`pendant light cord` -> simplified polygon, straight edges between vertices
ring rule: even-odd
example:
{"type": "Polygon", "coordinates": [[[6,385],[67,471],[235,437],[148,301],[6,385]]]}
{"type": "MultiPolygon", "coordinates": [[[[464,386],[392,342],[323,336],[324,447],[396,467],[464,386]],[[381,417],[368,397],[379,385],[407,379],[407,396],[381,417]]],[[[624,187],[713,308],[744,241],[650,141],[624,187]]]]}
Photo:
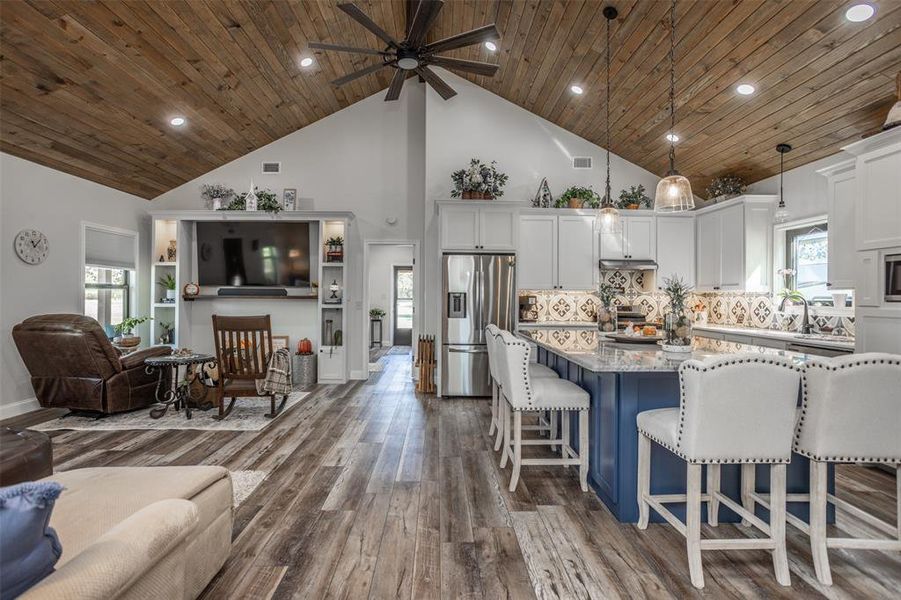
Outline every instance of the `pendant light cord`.
{"type": "Polygon", "coordinates": [[[784,208],[785,204],[784,203],[783,182],[784,162],[784,152],[780,152],[780,195],[779,208],[784,208]]]}
{"type": "Polygon", "coordinates": [[[605,197],[605,204],[612,205],[610,181],[611,181],[610,174],[610,24],[612,19],[607,18],[606,41],[606,84],[605,88],[606,100],[606,139],[605,143],[606,149],[606,174],[605,197]]]}
{"type": "Polygon", "coordinates": [[[675,171],[675,144],[674,140],[675,118],[675,40],[676,0],[672,0],[670,12],[670,38],[671,44],[669,56],[670,60],[670,86],[669,95],[671,119],[669,160],[671,173],[675,171]]]}

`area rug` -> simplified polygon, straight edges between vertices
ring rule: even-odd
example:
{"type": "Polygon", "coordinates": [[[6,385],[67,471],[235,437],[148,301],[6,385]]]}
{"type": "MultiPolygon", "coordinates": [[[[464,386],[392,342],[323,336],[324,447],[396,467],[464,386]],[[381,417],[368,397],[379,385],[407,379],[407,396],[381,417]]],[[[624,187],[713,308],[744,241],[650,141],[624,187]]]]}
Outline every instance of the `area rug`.
{"type": "Polygon", "coordinates": [[[237,507],[246,500],[268,475],[266,471],[252,470],[243,470],[241,471],[230,471],[233,487],[233,506],[237,507]]]}
{"type": "Polygon", "coordinates": [[[258,398],[238,398],[230,415],[221,421],[214,418],[218,413],[217,408],[206,411],[194,410],[190,420],[185,417],[184,412],[171,409],[159,419],[152,419],[147,408],[97,419],[84,416],[65,416],[30,427],[40,431],[73,430],[116,431],[121,430],[193,430],[216,431],[260,431],[275,422],[305,398],[310,392],[295,391],[291,393],[285,406],[279,415],[272,420],[264,415],[270,411],[270,403],[268,399],[258,398]]]}

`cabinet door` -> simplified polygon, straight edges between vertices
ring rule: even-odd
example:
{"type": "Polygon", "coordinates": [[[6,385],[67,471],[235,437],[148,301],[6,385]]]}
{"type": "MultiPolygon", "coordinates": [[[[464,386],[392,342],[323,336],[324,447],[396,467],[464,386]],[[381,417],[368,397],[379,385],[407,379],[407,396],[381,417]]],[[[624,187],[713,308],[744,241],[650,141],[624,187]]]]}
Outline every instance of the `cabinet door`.
{"type": "Polygon", "coordinates": [[[834,290],[852,289],[855,285],[855,201],[857,186],[853,171],[830,177],[828,183],[828,241],[827,286],[834,290]]]}
{"type": "Polygon", "coordinates": [[[719,287],[723,290],[740,290],[744,288],[744,207],[740,204],[721,210],[720,223],[720,248],[721,262],[719,287]]]}
{"type": "Polygon", "coordinates": [[[664,279],[675,275],[679,277],[689,286],[695,286],[695,220],[690,217],[662,217],[657,217],[656,226],[656,246],[658,267],[656,279],[658,290],[664,286],[664,279]]]}
{"type": "Polygon", "coordinates": [[[702,214],[697,217],[697,236],[696,240],[697,264],[696,278],[698,290],[707,291],[719,288],[720,284],[721,248],[720,239],[720,211],[702,214]]]}
{"type": "Polygon", "coordinates": [[[477,207],[448,206],[440,208],[441,244],[443,250],[475,250],[479,244],[479,211],[477,207]]]}
{"type": "Polygon", "coordinates": [[[511,208],[481,208],[479,212],[479,248],[487,250],[510,251],[516,250],[516,211],[511,208]]]}
{"type": "Polygon", "coordinates": [[[901,246],[901,144],[895,144],[858,157],[856,165],[856,175],[859,200],[856,205],[856,246],[858,250],[868,250],[901,246]]]}
{"type": "Polygon", "coordinates": [[[627,226],[626,219],[621,217],[621,227],[619,231],[613,232],[601,232],[599,250],[600,258],[611,260],[620,260],[625,259],[626,255],[625,234],[627,226]]]}
{"type": "Polygon", "coordinates": [[[594,230],[594,218],[586,216],[558,216],[557,243],[558,247],[557,274],[557,283],[561,289],[570,290],[591,290],[595,288],[599,272],[597,260],[597,237],[594,230]]]}
{"type": "Polygon", "coordinates": [[[548,215],[522,215],[520,219],[519,239],[523,241],[518,252],[516,273],[518,289],[535,290],[556,289],[557,243],[557,217],[548,215]]]}
{"type": "Polygon", "coordinates": [[[623,219],[625,227],[624,228],[626,259],[654,260],[656,257],[655,219],[652,217],[627,217],[623,219]]]}
{"type": "Polygon", "coordinates": [[[880,307],[879,286],[880,269],[878,251],[857,251],[855,255],[856,272],[855,305],[861,307],[880,307]]]}
{"type": "Polygon", "coordinates": [[[344,348],[340,346],[325,346],[320,348],[318,363],[319,381],[343,381],[345,378],[344,368],[345,364],[344,355],[344,348]]]}

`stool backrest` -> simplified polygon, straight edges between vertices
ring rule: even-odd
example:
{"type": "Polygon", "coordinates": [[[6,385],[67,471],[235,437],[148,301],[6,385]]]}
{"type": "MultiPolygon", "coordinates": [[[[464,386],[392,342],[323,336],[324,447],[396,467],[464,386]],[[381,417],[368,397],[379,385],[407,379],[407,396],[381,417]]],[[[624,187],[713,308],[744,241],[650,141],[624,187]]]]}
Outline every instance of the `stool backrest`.
{"type": "Polygon", "coordinates": [[[531,382],[529,370],[531,347],[526,341],[518,338],[509,332],[500,329],[500,337],[496,338],[503,357],[499,364],[502,386],[505,396],[512,406],[523,409],[530,408],[532,400],[531,382]]]}
{"type": "Polygon", "coordinates": [[[499,328],[493,324],[489,324],[486,329],[485,339],[489,357],[489,370],[492,380],[499,384],[499,375],[497,367],[499,361],[496,338],[499,334],[499,328]]]}
{"type": "Polygon", "coordinates": [[[802,370],[804,382],[801,415],[798,422],[795,439],[795,451],[803,455],[820,460],[881,462],[890,463],[901,462],[901,355],[877,353],[863,353],[836,358],[810,361],[802,370]]]}
{"type": "Polygon", "coordinates": [[[749,354],[734,354],[716,357],[701,361],[688,360],[679,367],[681,395],[679,428],[677,438],[678,449],[690,459],[756,462],[788,462],[790,458],[796,410],[801,387],[801,369],[786,357],[749,354]]]}

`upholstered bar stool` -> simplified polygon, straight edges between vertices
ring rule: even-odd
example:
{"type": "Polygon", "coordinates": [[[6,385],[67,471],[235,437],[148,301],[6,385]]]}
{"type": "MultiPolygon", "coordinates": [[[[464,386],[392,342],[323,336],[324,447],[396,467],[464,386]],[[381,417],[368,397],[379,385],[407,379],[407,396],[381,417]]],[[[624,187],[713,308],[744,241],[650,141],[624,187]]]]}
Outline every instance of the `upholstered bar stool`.
{"type": "Polygon", "coordinates": [[[565,379],[545,377],[533,377],[530,367],[531,346],[525,341],[518,339],[508,332],[502,331],[496,341],[505,358],[499,362],[502,394],[500,405],[500,416],[503,439],[501,467],[505,467],[509,457],[513,466],[509,490],[516,491],[522,465],[559,465],[564,467],[578,465],[581,490],[587,492],[588,456],[589,449],[588,434],[588,412],[590,405],[590,398],[587,392],[574,383],[565,379]],[[524,412],[545,412],[560,413],[562,426],[560,439],[556,437],[556,431],[552,430],[548,439],[523,439],[523,432],[526,428],[522,421],[524,412]],[[548,458],[522,458],[523,445],[536,445],[561,446],[561,456],[548,458]],[[569,420],[571,412],[579,413],[579,453],[571,447],[569,420]]]}
{"type": "Polygon", "coordinates": [[[784,357],[755,355],[727,355],[701,361],[689,360],[680,365],[680,407],[644,411],[636,417],[639,434],[638,467],[639,529],[647,529],[650,507],[685,536],[692,584],[699,589],[704,586],[701,550],[726,550],[764,549],[772,551],[776,578],[781,585],[790,585],[785,538],[786,504],[786,464],[790,462],[794,418],[801,381],[801,369],[784,357]],[[771,477],[770,523],[755,517],[753,506],[742,506],[720,492],[720,466],[724,463],[749,465],[769,462],[771,477]],[[687,462],[687,494],[651,495],[650,490],[652,440],[687,462]],[[761,539],[700,539],[701,502],[708,502],[708,523],[717,526],[719,505],[725,504],[768,536],[761,539]],[[681,522],[664,504],[685,502],[686,522],[681,522]],[[707,494],[701,492],[702,465],[707,465],[707,494]]]}
{"type": "MultiPolygon", "coordinates": [[[[492,396],[491,411],[491,420],[489,430],[489,436],[496,432],[496,437],[494,447],[495,451],[499,450],[502,444],[503,436],[499,423],[499,406],[501,397],[499,372],[498,365],[504,356],[498,354],[496,338],[500,335],[500,330],[495,324],[489,324],[486,328],[486,344],[489,356],[489,371],[492,396]]],[[[529,369],[533,377],[539,378],[543,377],[558,378],[557,372],[544,365],[530,362],[529,369]]],[[[539,417],[538,425],[526,427],[530,429],[550,432],[552,424],[539,417]]]]}
{"type": "Polygon", "coordinates": [[[804,392],[795,434],[794,451],[810,459],[810,494],[791,494],[788,501],[810,501],[809,525],[789,514],[789,522],[809,535],[817,580],[826,585],[832,584],[827,548],[873,549],[887,551],[901,551],[901,432],[901,356],[876,353],[864,353],[808,363],[803,368],[804,392]],[[829,463],[876,463],[894,466],[896,470],[897,500],[896,525],[890,524],[827,492],[827,469],[829,463]],[[829,502],[889,536],[882,538],[827,537],[826,532],[827,506],[829,502]]]}

